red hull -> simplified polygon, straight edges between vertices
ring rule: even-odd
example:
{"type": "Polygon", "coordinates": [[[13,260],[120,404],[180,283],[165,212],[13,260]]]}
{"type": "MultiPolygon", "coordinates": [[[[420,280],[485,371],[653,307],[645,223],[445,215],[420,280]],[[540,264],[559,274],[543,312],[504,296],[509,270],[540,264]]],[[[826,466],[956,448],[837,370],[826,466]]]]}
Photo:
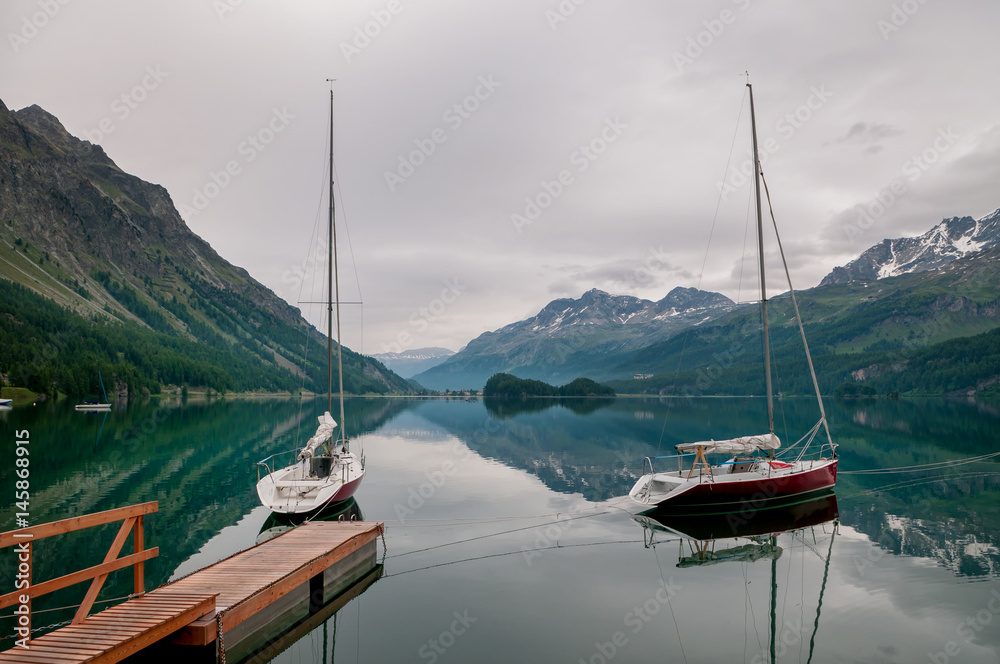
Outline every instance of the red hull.
{"type": "Polygon", "coordinates": [[[359,487],[364,475],[362,474],[361,476],[354,480],[343,485],[340,490],[335,493],[323,506],[324,507],[337,503],[343,502],[351,498],[359,487]]]}
{"type": "Polygon", "coordinates": [[[827,465],[795,474],[737,482],[719,482],[705,481],[678,495],[661,501],[657,506],[666,507],[726,507],[739,508],[751,503],[779,501],[831,488],[836,484],[837,459],[827,465]]]}

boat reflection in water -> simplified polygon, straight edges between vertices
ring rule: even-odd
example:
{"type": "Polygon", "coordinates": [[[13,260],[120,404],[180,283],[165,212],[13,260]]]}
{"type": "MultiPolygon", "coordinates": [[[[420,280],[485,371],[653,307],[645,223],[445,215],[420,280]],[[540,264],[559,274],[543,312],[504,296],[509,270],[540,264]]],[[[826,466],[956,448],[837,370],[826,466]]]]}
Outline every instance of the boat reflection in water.
{"type": "Polygon", "coordinates": [[[355,499],[353,497],[348,500],[328,505],[318,510],[307,513],[285,513],[271,512],[265,521],[256,539],[256,544],[260,544],[278,535],[307,521],[363,521],[363,515],[355,499]]]}
{"type": "MultiPolygon", "coordinates": [[[[649,510],[631,517],[644,528],[644,546],[653,549],[668,542],[678,542],[680,547],[677,568],[693,568],[735,561],[748,565],[761,560],[770,560],[768,651],[762,651],[751,662],[774,662],[782,655],[789,643],[802,643],[808,635],[808,662],[812,662],[823,601],[828,579],[834,539],[838,531],[839,517],[836,497],[832,490],[804,500],[766,509],[755,509],[750,503],[743,511],[709,514],[681,514],[660,509],[649,510]],[[810,634],[804,630],[787,635],[787,624],[779,630],[777,621],[778,585],[777,563],[784,551],[778,544],[779,536],[784,536],[792,544],[800,542],[803,553],[810,549],[823,563],[822,579],[816,582],[819,588],[815,619],[810,634]],[[824,553],[821,542],[828,537],[829,542],[824,553]]],[[[750,599],[749,576],[744,572],[745,586],[738,591],[741,598],[750,599]]]]}
{"type": "Polygon", "coordinates": [[[705,542],[733,538],[759,538],[812,527],[834,521],[839,517],[836,496],[831,490],[805,501],[760,509],[754,509],[752,502],[740,511],[708,514],[691,514],[659,509],[647,510],[632,517],[643,527],[647,535],[646,545],[651,546],[657,533],[665,532],[695,541],[705,542]]]}

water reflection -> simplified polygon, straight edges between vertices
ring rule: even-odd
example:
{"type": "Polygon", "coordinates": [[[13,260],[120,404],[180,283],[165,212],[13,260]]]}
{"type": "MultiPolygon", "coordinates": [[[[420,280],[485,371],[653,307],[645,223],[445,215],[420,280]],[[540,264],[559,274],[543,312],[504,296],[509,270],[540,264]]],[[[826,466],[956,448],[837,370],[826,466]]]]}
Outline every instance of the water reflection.
{"type": "Polygon", "coordinates": [[[487,410],[495,419],[504,419],[514,417],[521,414],[542,412],[551,408],[559,407],[564,408],[578,415],[588,415],[613,404],[615,397],[573,398],[568,397],[556,398],[530,398],[520,399],[487,397],[482,400],[487,410]]]}
{"type": "MultiPolygon", "coordinates": [[[[651,510],[632,516],[643,527],[645,548],[656,548],[665,534],[680,543],[676,568],[685,569],[732,563],[748,566],[763,560],[770,566],[767,621],[763,638],[758,634],[759,653],[749,661],[758,663],[775,662],[793,648],[798,646],[799,661],[811,662],[816,652],[816,638],[820,627],[823,603],[829,579],[839,515],[836,496],[830,491],[824,495],[777,508],[757,509],[750,507],[739,512],[694,516],[651,510]],[[803,556],[810,550],[822,561],[822,577],[815,579],[807,579],[805,559],[800,561],[798,621],[779,621],[779,604],[782,618],[787,610],[787,598],[792,579],[779,573],[778,563],[789,546],[793,552],[797,543],[803,556]],[[807,588],[818,586],[815,603],[809,603],[809,609],[814,615],[810,625],[801,618],[806,609],[807,588]],[[806,655],[805,644],[808,637],[808,650],[806,655]]],[[[745,571],[743,587],[715,593],[714,602],[751,601],[751,581],[745,571]]],[[[795,564],[793,559],[787,565],[789,573],[795,564]]],[[[681,586],[687,581],[685,576],[677,580],[681,586]]],[[[753,625],[757,629],[757,620],[754,616],[753,625]]]]}
{"type": "Polygon", "coordinates": [[[705,515],[690,515],[673,513],[667,510],[648,510],[635,515],[633,519],[643,527],[647,537],[647,547],[653,544],[656,533],[665,532],[703,543],[722,539],[755,537],[776,535],[827,523],[838,519],[839,513],[836,495],[833,491],[825,491],[822,495],[784,506],[756,509],[749,501],[745,509],[735,512],[705,515]]]}
{"type": "MultiPolygon", "coordinates": [[[[742,433],[760,427],[761,399],[619,398],[583,415],[561,406],[523,411],[491,409],[486,403],[435,399],[351,399],[347,405],[348,428],[359,433],[372,471],[357,496],[367,519],[387,522],[388,574],[348,608],[314,627],[275,662],[322,662],[321,652],[356,661],[421,661],[420,649],[448,629],[458,611],[477,619],[440,660],[481,662],[590,660],[619,630],[629,638],[615,662],[674,660],[682,645],[690,661],[771,661],[771,635],[779,651],[786,636],[806,662],[823,578],[829,570],[814,661],[920,661],[956,638],[955,627],[987,606],[1000,573],[1000,464],[994,461],[902,475],[853,475],[846,471],[894,468],[986,454],[997,449],[1000,414],[994,406],[958,400],[829,403],[829,417],[842,457],[836,504],[804,515],[762,512],[743,524],[680,523],[662,514],[643,514],[648,529],[638,527],[625,495],[641,471],[641,458],[667,453],[678,442],[742,433]],[[638,633],[626,621],[672,576],[683,587],[672,598],[678,629],[667,606],[638,633]],[[805,523],[825,511],[840,518],[831,557],[832,522],[805,523]],[[772,576],[778,582],[778,618],[771,628],[772,576]]],[[[263,532],[284,526],[256,501],[254,463],[277,447],[295,448],[324,404],[287,400],[163,401],[111,412],[100,434],[100,422],[52,403],[0,413],[0,440],[13,440],[13,430],[30,429],[32,444],[32,520],[36,523],[156,499],[161,510],[148,520],[147,539],[161,554],[147,565],[148,588],[161,583],[186,564],[197,568],[252,545],[263,532]]],[[[41,579],[100,563],[115,532],[37,546],[37,569],[41,579]]],[[[777,404],[779,433],[812,425],[813,403],[787,398],[777,404]]],[[[983,629],[972,643],[961,642],[962,662],[997,662],[1000,632],[983,629]]],[[[128,593],[132,575],[109,578],[106,599],[128,593]]],[[[10,464],[0,464],[0,486],[11,487],[10,464]]],[[[54,598],[45,608],[77,604],[76,597],[54,598]]],[[[0,560],[0,577],[13,578],[10,560],[0,560]]],[[[11,506],[0,504],[0,518],[12,521],[11,506]]],[[[54,611],[41,624],[68,619],[54,611]]]]}

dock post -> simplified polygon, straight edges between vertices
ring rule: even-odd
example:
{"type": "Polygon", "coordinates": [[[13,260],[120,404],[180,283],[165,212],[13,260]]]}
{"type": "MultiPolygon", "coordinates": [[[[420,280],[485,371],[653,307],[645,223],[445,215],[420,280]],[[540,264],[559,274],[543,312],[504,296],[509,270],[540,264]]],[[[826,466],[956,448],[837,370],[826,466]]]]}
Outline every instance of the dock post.
{"type": "Polygon", "coordinates": [[[309,615],[316,614],[324,605],[324,571],[321,571],[309,579],[309,615]]]}

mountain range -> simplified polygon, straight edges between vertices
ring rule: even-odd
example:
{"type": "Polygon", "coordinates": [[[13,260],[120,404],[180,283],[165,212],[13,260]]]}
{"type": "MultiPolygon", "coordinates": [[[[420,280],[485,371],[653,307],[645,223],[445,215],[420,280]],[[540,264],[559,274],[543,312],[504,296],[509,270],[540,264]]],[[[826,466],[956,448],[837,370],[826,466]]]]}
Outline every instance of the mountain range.
{"type": "Polygon", "coordinates": [[[602,359],[637,350],[668,338],[681,329],[700,324],[733,309],[733,301],[721,294],[680,287],[672,290],[662,299],[656,302],[627,295],[612,295],[597,289],[590,290],[577,299],[563,298],[552,301],[533,317],[481,335],[468,343],[464,349],[443,362],[413,377],[419,384],[434,390],[466,388],[481,389],[490,376],[499,371],[562,385],[584,374],[588,377],[603,376],[594,369],[602,359]]]}
{"type": "Polygon", "coordinates": [[[857,281],[869,281],[938,268],[962,257],[995,247],[1000,246],[1000,208],[989,215],[977,220],[967,216],[945,219],[921,236],[895,239],[886,239],[865,251],[856,259],[844,266],[836,268],[821,281],[820,285],[851,283],[857,281]]]}
{"type": "MultiPolygon", "coordinates": [[[[122,171],[99,146],[71,136],[57,118],[35,105],[13,113],[0,101],[0,273],[1,299],[9,303],[0,313],[7,321],[0,332],[0,381],[48,392],[86,392],[93,389],[99,370],[125,393],[172,384],[198,385],[226,391],[326,390],[326,338],[303,319],[298,311],[237,266],[230,264],[185,225],[166,190],[122,171]],[[46,307],[41,297],[59,306],[46,307]]],[[[345,349],[345,389],[354,393],[410,391],[408,384],[377,361],[345,349]]]]}
{"type": "MultiPolygon", "coordinates": [[[[978,220],[958,216],[943,220],[922,236],[882,241],[845,266],[835,268],[817,287],[798,293],[799,303],[818,372],[827,391],[854,383],[869,384],[884,392],[967,394],[999,389],[1000,379],[1000,210],[978,220]]],[[[480,386],[492,373],[501,372],[557,383],[584,376],[607,382],[619,393],[754,394],[764,392],[758,306],[738,305],[717,293],[676,288],[659,303],[592,290],[578,299],[556,299],[535,316],[480,336],[445,362],[413,378],[422,385],[436,389],[480,386]]],[[[771,299],[772,349],[784,393],[806,393],[810,388],[790,298],[787,293],[771,299]]]]}
{"type": "Polygon", "coordinates": [[[398,352],[375,353],[370,356],[382,362],[388,368],[404,378],[410,378],[443,362],[453,355],[455,351],[439,347],[429,347],[405,350],[398,352]]]}

